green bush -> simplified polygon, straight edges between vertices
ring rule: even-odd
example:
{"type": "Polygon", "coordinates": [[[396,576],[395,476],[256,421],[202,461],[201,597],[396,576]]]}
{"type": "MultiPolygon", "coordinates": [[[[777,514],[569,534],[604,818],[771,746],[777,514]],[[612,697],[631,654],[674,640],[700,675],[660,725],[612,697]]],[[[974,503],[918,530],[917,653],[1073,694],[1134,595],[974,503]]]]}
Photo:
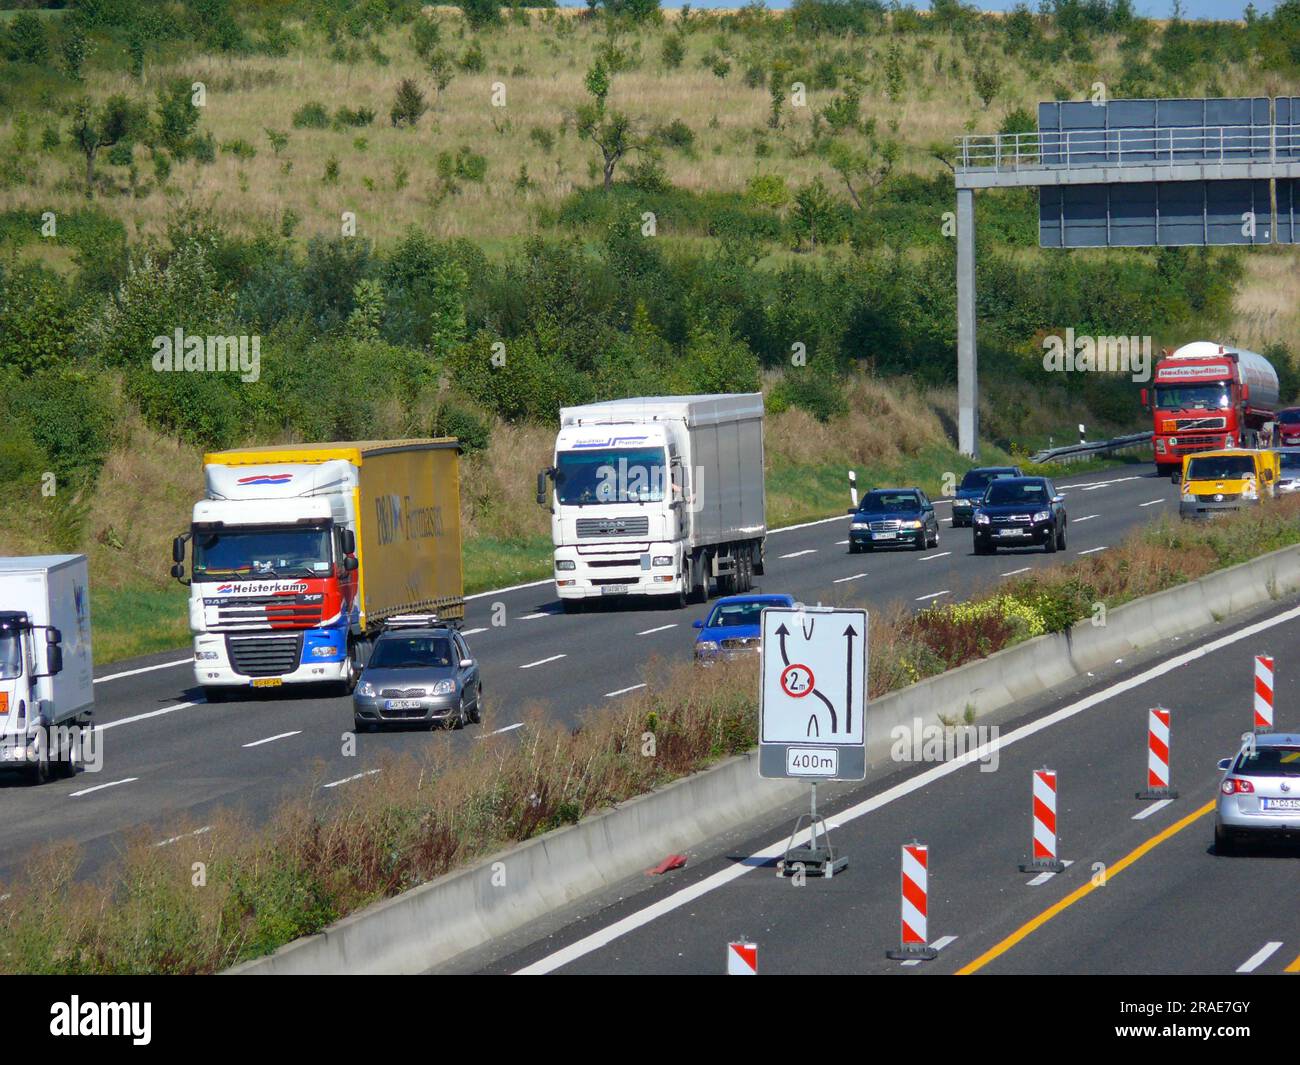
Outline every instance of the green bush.
{"type": "Polygon", "coordinates": [[[833,373],[827,373],[810,365],[796,370],[788,370],[780,381],[773,387],[769,396],[769,410],[773,400],[783,409],[798,407],[813,415],[817,420],[824,423],[848,412],[848,404],[843,391],[843,382],[833,373]]]}
{"type": "Polygon", "coordinates": [[[454,401],[446,401],[438,410],[433,429],[434,435],[457,437],[465,454],[472,454],[486,450],[490,441],[490,427],[487,420],[470,406],[454,401]]]}
{"type": "Polygon", "coordinates": [[[103,379],[70,369],[37,373],[18,382],[10,381],[5,390],[10,413],[26,426],[34,443],[45,455],[60,484],[80,485],[94,482],[109,452],[116,415],[103,379]]]}
{"type": "Polygon", "coordinates": [[[292,125],[296,128],[307,128],[324,129],[329,127],[330,119],[324,105],[317,101],[309,101],[297,109],[292,115],[292,125]]]}

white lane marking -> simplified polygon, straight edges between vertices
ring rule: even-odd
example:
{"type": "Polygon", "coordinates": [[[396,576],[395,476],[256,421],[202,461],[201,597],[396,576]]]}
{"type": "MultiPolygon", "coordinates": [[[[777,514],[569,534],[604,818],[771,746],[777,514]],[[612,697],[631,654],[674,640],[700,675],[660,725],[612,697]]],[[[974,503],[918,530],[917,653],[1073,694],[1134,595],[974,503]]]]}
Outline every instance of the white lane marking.
{"type": "Polygon", "coordinates": [[[613,697],[647,687],[645,683],[641,683],[613,691],[605,694],[605,698],[613,697]]]}
{"type": "Polygon", "coordinates": [[[322,788],[333,788],[349,782],[361,779],[367,776],[379,773],[381,769],[372,769],[322,785],[322,788]]]}
{"type": "Polygon", "coordinates": [[[204,826],[196,830],[156,842],[152,846],[156,848],[170,845],[183,839],[205,834],[211,830],[211,826],[204,826]]]}
{"type": "Polygon", "coordinates": [[[1131,817],[1134,820],[1142,820],[1152,815],[1170,804],[1172,799],[1162,799],[1152,803],[1131,817]]]}
{"type": "Polygon", "coordinates": [[[534,620],[551,616],[550,612],[542,611],[521,616],[518,620],[534,620]]]}
{"type": "Polygon", "coordinates": [[[494,595],[500,595],[514,591],[537,587],[548,584],[553,584],[554,577],[490,590],[463,596],[466,601],[494,595]]]}
{"type": "Polygon", "coordinates": [[[942,552],[919,558],[918,561],[926,561],[947,556],[952,554],[951,550],[942,552]]]}
{"type": "Polygon", "coordinates": [[[833,580],[833,583],[843,583],[860,579],[869,575],[865,572],[833,580]]]}
{"type": "Polygon", "coordinates": [[[1000,574],[1001,577],[1008,577],[1014,575],[1016,575],[1030,571],[1032,567],[1027,566],[1000,574]]]}
{"type": "Polygon", "coordinates": [[[196,706],[209,705],[205,702],[183,702],[156,710],[109,722],[97,723],[93,726],[97,730],[105,730],[122,725],[136,722],[168,714],[177,711],[196,706]]]}
{"type": "Polygon", "coordinates": [[[1270,941],[1237,968],[1236,973],[1251,973],[1267,960],[1283,945],[1281,941],[1270,941]]]}
{"type": "Polygon", "coordinates": [[[1099,482],[1085,486],[1078,486],[1084,491],[1090,491],[1116,484],[1138,479],[1138,476],[1132,476],[1120,478],[1112,480],[1099,482]]]}
{"type": "Polygon", "coordinates": [[[950,594],[950,590],[943,590],[938,592],[925,595],[916,598],[915,601],[920,602],[939,597],[945,595],[950,594]]]}
{"type": "Polygon", "coordinates": [[[240,745],[244,748],[249,748],[272,742],[280,739],[287,738],[301,734],[302,729],[275,735],[240,745]]]}
{"type": "Polygon", "coordinates": [[[70,793],[68,797],[76,797],[89,794],[101,790],[136,781],[140,778],[137,777],[131,777],[102,784],[70,793]]]}
{"type": "MultiPolygon", "coordinates": [[[[1027,886],[1040,886],[1046,883],[1053,877],[1058,874],[1052,870],[1040,873],[1031,880],[1027,882],[1027,886]]],[[[1062,860],[1062,864],[1067,868],[1073,864],[1073,860],[1062,860]]]]}
{"type": "Polygon", "coordinates": [[[769,535],[771,534],[791,531],[818,526],[832,522],[846,520],[851,516],[846,513],[841,515],[778,528],[768,530],[769,535]]]}
{"type": "Polygon", "coordinates": [[[848,545],[850,541],[846,539],[835,542],[837,546],[841,546],[848,545]]]}
{"type": "Polygon", "coordinates": [[[778,556],[781,559],[791,559],[811,554],[817,552],[817,549],[806,549],[778,556]]]}
{"type": "Polygon", "coordinates": [[[635,635],[641,636],[653,634],[677,627],[677,623],[670,623],[664,625],[639,632],[635,635]]]}
{"type": "MultiPolygon", "coordinates": [[[[958,938],[954,935],[948,935],[937,940],[930,944],[931,948],[939,952],[958,938]]],[[[909,959],[900,963],[904,966],[915,966],[921,964],[922,959],[909,959]]]]}
{"type": "Polygon", "coordinates": [[[1138,505],[1141,508],[1147,507],[1165,502],[1165,500],[1161,499],[1156,499],[1138,505]]]}
{"type": "Polygon", "coordinates": [[[1092,514],[1087,516],[1071,519],[1070,520],[1071,524],[1075,524],[1089,520],[1092,520],[1100,515],[1092,514]]]}
{"type": "Polygon", "coordinates": [[[540,665],[555,661],[567,656],[566,654],[561,653],[547,658],[530,663],[521,665],[519,669],[530,669],[540,665]]]}
{"type": "Polygon", "coordinates": [[[487,627],[480,627],[471,629],[462,632],[462,636],[467,636],[474,635],[488,631],[487,627]]]}
{"type": "Polygon", "coordinates": [[[523,723],[517,723],[497,729],[490,732],[476,737],[481,740],[496,735],[519,729],[523,727],[523,723]]]}
{"type": "Polygon", "coordinates": [[[107,675],[93,680],[93,684],[97,684],[133,676],[152,671],[193,663],[193,658],[187,658],[166,662],[107,675]]]}
{"type": "Polygon", "coordinates": [[[1085,555],[1106,550],[1107,546],[1102,546],[1078,552],[1079,555],[1085,555]]]}
{"type": "MultiPolygon", "coordinates": [[[[1300,617],[1299,606],[1181,654],[1009,732],[950,761],[940,763],[836,815],[838,825],[845,825],[911,794],[962,768],[1083,712],[1178,669],[1208,654],[1300,617]]],[[[545,974],[563,967],[739,878],[755,868],[763,867],[784,854],[787,847],[808,842],[811,832],[804,828],[792,841],[786,834],[750,856],[539,959],[516,973],[520,975],[545,974]]]]}

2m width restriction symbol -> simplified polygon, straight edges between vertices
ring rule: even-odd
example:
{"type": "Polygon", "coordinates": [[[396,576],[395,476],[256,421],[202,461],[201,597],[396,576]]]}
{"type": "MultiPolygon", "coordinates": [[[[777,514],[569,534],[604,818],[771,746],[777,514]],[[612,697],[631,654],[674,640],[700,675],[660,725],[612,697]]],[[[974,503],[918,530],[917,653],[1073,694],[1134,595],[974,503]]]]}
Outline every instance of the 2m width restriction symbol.
{"type": "Polygon", "coordinates": [[[810,668],[803,664],[795,663],[786,666],[781,675],[780,682],[783,691],[792,698],[802,698],[813,693],[815,686],[815,678],[810,668]]]}

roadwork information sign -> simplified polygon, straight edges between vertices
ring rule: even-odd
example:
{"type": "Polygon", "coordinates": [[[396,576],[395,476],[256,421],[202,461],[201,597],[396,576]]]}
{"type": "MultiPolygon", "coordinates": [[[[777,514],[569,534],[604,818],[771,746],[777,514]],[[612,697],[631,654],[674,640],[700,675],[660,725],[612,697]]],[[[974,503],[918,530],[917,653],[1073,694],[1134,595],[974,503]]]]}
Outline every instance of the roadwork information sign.
{"type": "Polygon", "coordinates": [[[818,780],[861,780],[865,778],[865,726],[868,616],[865,610],[806,607],[766,607],[762,612],[762,636],[760,704],[760,775],[764,777],[818,780]]]}

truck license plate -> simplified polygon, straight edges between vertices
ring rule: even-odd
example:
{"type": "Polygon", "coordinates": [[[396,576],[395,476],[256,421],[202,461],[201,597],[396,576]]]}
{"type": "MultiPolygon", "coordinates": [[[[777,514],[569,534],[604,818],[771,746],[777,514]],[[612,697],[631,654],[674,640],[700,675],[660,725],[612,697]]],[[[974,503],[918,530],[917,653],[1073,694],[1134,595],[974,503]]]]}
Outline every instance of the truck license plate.
{"type": "Polygon", "coordinates": [[[1262,802],[1263,809],[1290,810],[1300,810],[1300,799],[1292,799],[1264,798],[1262,802]]]}
{"type": "Polygon", "coordinates": [[[628,590],[628,585],[604,585],[601,589],[601,595],[616,595],[627,594],[628,590]]]}
{"type": "Polygon", "coordinates": [[[390,711],[399,710],[412,710],[421,708],[421,703],[417,700],[401,699],[385,701],[385,709],[390,711]]]}
{"type": "Polygon", "coordinates": [[[251,686],[257,688],[268,688],[281,686],[283,682],[281,678],[276,677],[274,678],[259,678],[251,680],[251,686]]]}

